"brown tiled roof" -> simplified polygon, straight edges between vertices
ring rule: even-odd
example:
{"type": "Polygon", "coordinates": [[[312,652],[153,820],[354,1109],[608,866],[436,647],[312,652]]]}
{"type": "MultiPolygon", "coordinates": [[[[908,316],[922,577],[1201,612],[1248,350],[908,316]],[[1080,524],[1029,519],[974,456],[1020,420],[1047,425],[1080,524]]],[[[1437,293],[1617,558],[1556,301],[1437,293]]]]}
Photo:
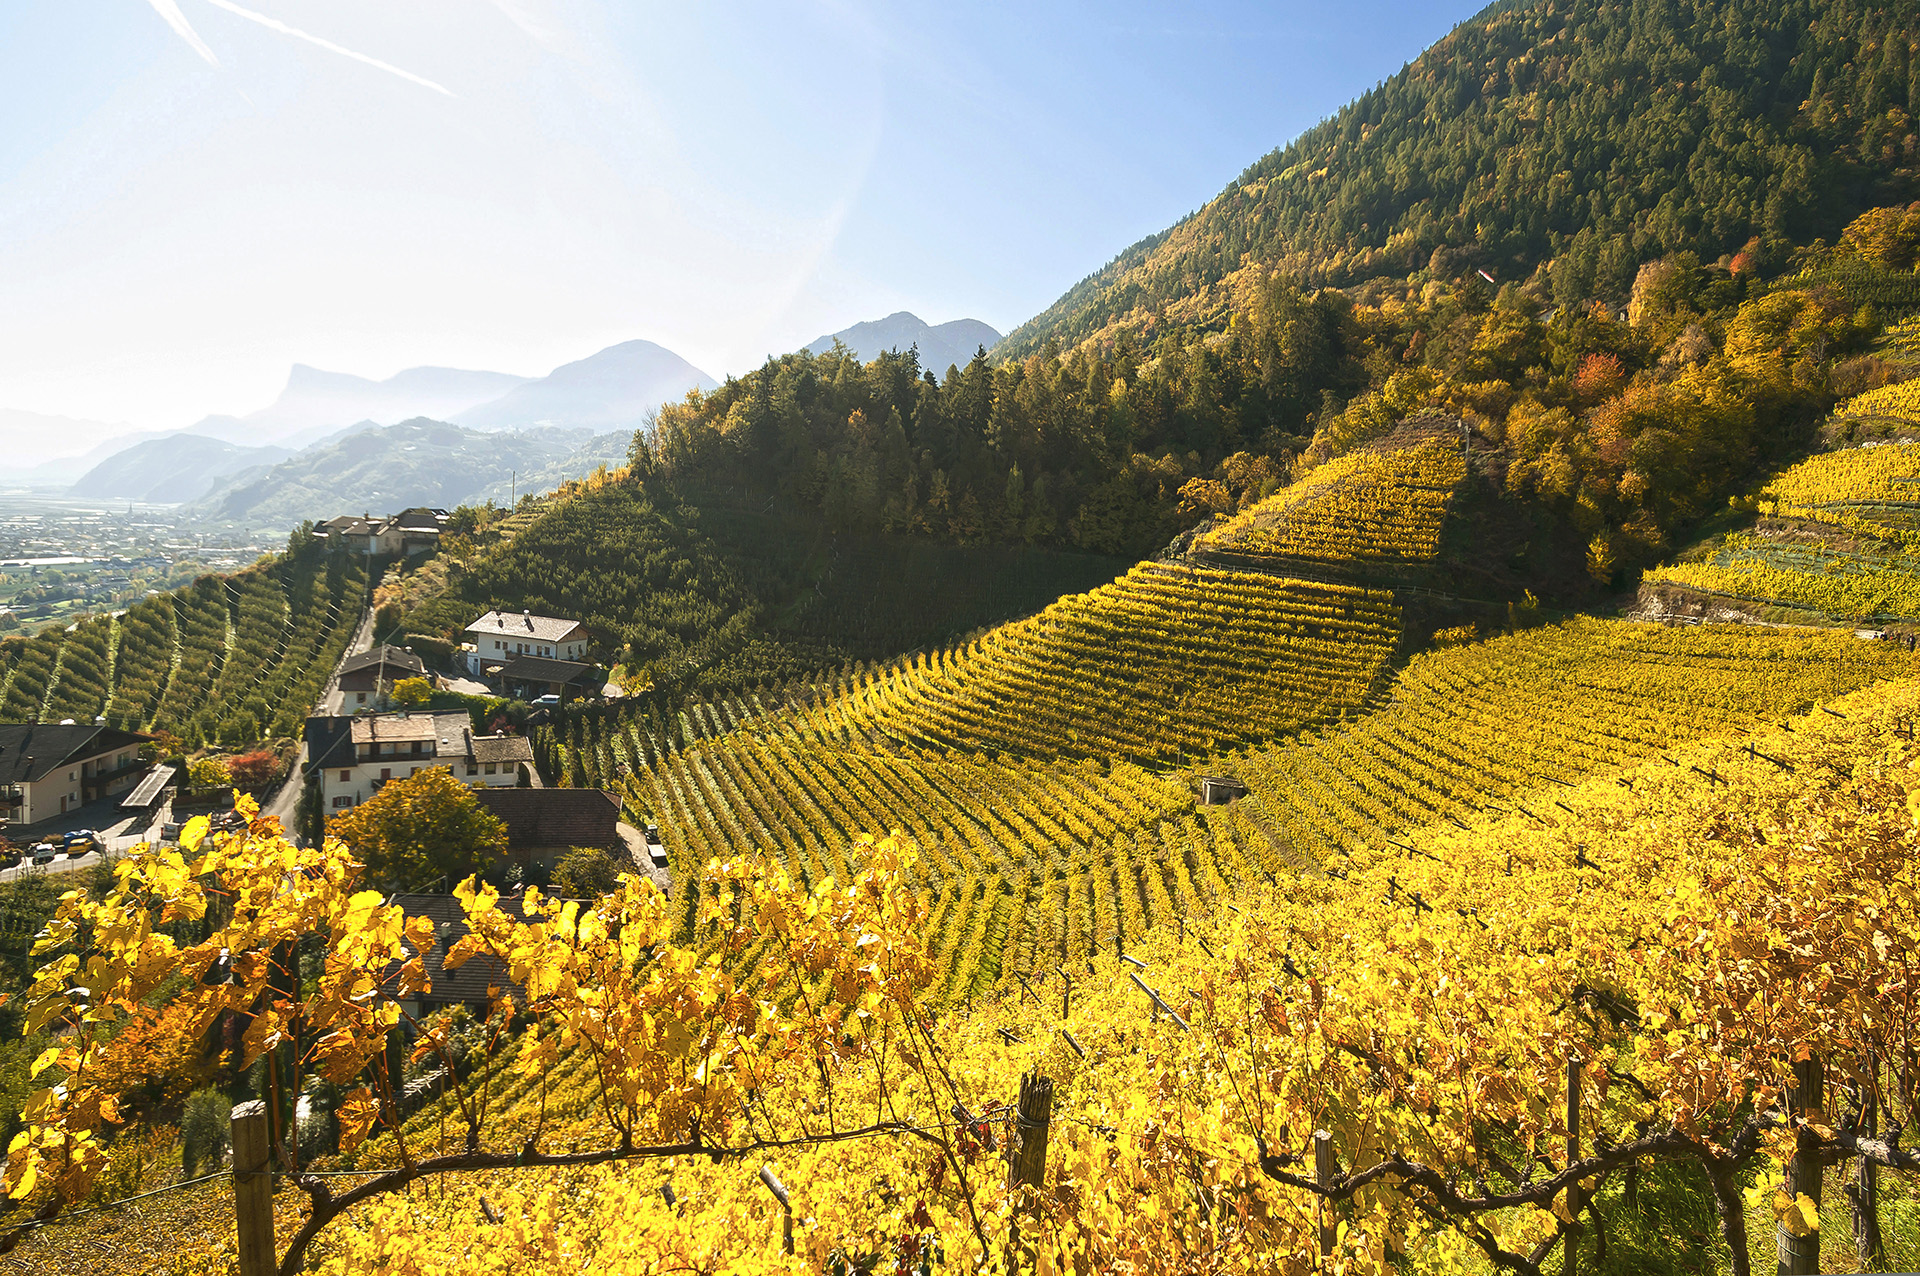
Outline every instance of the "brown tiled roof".
{"type": "Polygon", "coordinates": [[[500,677],[512,682],[551,683],[570,684],[580,682],[592,684],[596,689],[604,682],[597,667],[587,664],[543,657],[520,655],[511,658],[501,671],[500,677]]]}
{"type": "Polygon", "coordinates": [[[621,802],[616,794],[597,789],[483,788],[473,790],[478,801],[507,825],[509,850],[567,847],[621,848],[617,830],[621,802]]]}
{"type": "MultiPolygon", "coordinates": [[[[488,1002],[490,986],[497,986],[523,1000],[524,988],[512,981],[502,963],[487,954],[473,957],[452,971],[445,970],[441,962],[454,943],[469,933],[465,911],[459,900],[450,896],[398,895],[388,901],[402,905],[407,917],[425,916],[434,921],[437,939],[423,960],[432,986],[422,999],[435,1004],[477,1003],[488,1002]]],[[[502,895],[498,907],[507,915],[523,921],[520,895],[502,895]]],[[[399,963],[391,963],[383,974],[383,983],[390,988],[398,973],[399,963]]]]}
{"type": "Polygon", "coordinates": [[[463,712],[435,714],[374,715],[353,718],[352,735],[356,744],[385,743],[401,743],[438,740],[442,756],[463,755],[467,752],[465,734],[470,728],[470,718],[463,712]]]}
{"type": "Polygon", "coordinates": [[[532,763],[534,759],[530,742],[525,736],[476,736],[472,738],[472,760],[477,763],[532,763]]]}

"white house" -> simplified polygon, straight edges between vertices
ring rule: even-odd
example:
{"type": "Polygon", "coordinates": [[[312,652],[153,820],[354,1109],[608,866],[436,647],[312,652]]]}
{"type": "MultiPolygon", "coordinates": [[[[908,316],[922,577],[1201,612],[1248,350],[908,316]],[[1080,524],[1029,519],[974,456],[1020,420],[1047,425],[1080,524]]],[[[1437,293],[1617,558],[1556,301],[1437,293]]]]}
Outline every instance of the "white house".
{"type": "Polygon", "coordinates": [[[488,669],[503,667],[517,656],[531,656],[575,662],[585,661],[589,643],[587,631],[577,621],[522,613],[490,611],[465,628],[468,641],[462,648],[468,669],[477,677],[488,677],[488,669]]]}
{"type": "Polygon", "coordinates": [[[0,726],[0,823],[32,825],[78,809],[83,805],[133,787],[148,766],[139,759],[138,748],[152,737],[92,724],[11,724],[0,726]]]}
{"type": "Polygon", "coordinates": [[[307,723],[308,771],[321,785],[324,809],[331,815],[365,802],[387,783],[435,766],[449,768],[456,779],[476,787],[513,787],[538,784],[530,743],[524,736],[475,736],[466,712],[310,717],[307,723]]]}

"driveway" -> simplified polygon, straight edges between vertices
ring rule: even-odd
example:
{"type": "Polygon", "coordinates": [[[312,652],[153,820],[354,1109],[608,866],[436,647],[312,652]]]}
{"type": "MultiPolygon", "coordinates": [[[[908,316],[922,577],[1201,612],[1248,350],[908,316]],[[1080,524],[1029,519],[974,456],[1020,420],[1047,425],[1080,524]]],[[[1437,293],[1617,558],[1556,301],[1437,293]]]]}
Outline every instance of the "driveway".
{"type": "MultiPolygon", "coordinates": [[[[276,816],[291,837],[294,815],[302,787],[307,761],[306,743],[302,739],[286,781],[262,806],[262,814],[276,816]]],[[[341,710],[341,693],[338,687],[340,668],[347,659],[370,649],[373,633],[374,613],[370,606],[365,612],[354,639],[343,653],[332,674],[315,710],[321,716],[338,715],[341,710]]]]}

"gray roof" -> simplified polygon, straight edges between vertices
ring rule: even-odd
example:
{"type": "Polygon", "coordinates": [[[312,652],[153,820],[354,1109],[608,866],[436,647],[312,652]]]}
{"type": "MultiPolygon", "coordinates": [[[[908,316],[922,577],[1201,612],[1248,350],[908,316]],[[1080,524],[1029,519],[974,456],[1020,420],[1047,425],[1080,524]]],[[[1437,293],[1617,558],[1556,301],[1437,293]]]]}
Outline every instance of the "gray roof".
{"type": "Polygon", "coordinates": [[[149,741],[152,737],[95,725],[0,724],[0,784],[32,783],[71,763],[123,748],[132,748],[149,741]]]}
{"type": "Polygon", "coordinates": [[[579,682],[592,683],[597,690],[602,681],[597,667],[592,665],[544,657],[520,655],[512,658],[502,667],[500,676],[509,681],[540,683],[556,683],[569,684],[579,682]]]}
{"type": "Polygon", "coordinates": [[[466,632],[492,636],[497,635],[512,638],[517,641],[560,642],[573,637],[585,638],[579,622],[569,619],[539,616],[523,613],[491,611],[466,626],[466,632]]]}
{"type": "Polygon", "coordinates": [[[383,644],[363,653],[350,657],[341,664],[340,671],[342,676],[380,665],[417,674],[425,673],[425,663],[418,657],[404,649],[383,644]]]}
{"type": "Polygon", "coordinates": [[[178,773],[172,765],[160,764],[153,767],[127,795],[119,805],[124,809],[143,809],[156,803],[166,787],[176,782],[178,773]]]}

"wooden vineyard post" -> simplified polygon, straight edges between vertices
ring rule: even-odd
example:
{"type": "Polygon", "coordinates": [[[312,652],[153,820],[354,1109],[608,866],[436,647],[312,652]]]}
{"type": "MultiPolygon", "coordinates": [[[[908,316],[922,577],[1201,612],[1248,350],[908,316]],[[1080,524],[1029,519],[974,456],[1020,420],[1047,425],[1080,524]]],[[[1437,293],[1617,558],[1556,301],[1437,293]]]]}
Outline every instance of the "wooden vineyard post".
{"type": "MultiPolygon", "coordinates": [[[[1856,1161],[1854,1182],[1848,1189],[1853,1208],[1853,1233],[1858,1265],[1862,1271],[1871,1271],[1884,1264],[1883,1242],[1878,1222],[1878,1164],[1869,1157],[1861,1154],[1856,1161]]],[[[1859,1124],[1862,1133],[1872,1136],[1878,1133],[1878,1071],[1876,1058],[1870,1054],[1865,1057],[1864,1107],[1859,1124]]]]}
{"type": "MultiPolygon", "coordinates": [[[[1816,1276],[1820,1271],[1819,1247],[1820,1233],[1815,1229],[1798,1236],[1782,1222],[1776,1226],[1777,1270],[1780,1276],[1816,1276]]],[[[1810,1058],[1793,1064],[1794,1081],[1785,1093],[1783,1105],[1789,1118],[1806,1115],[1824,1106],[1824,1068],[1819,1058],[1810,1058]]],[[[1822,1172],[1817,1145],[1809,1139],[1796,1153],[1788,1165],[1784,1190],[1788,1197],[1795,1200],[1801,1195],[1807,1196],[1817,1208],[1821,1200],[1822,1172]]]]}
{"type": "Polygon", "coordinates": [[[783,1210],[782,1233],[782,1245],[783,1253],[790,1256],[794,1253],[793,1216],[789,1193],[775,1173],[771,1165],[763,1165],[758,1177],[774,1196],[783,1210]]]}
{"type": "MultiPolygon", "coordinates": [[[[1033,1072],[1023,1073],[1009,1150],[1009,1188],[1016,1190],[1024,1186],[1039,1192],[1044,1188],[1047,1150],[1053,1093],[1053,1081],[1033,1072]]],[[[1021,1255],[1017,1217],[1010,1227],[1007,1265],[1010,1271],[1018,1270],[1021,1255]]]]}
{"type": "MultiPolygon", "coordinates": [[[[1337,1172],[1330,1131],[1318,1130],[1313,1135],[1316,1180],[1322,1188],[1329,1187],[1337,1172]]],[[[1323,1261],[1332,1257],[1337,1242],[1337,1229],[1330,1202],[1323,1196],[1318,1200],[1319,1220],[1319,1251],[1323,1261]]]]}
{"type": "Polygon", "coordinates": [[[234,1106],[230,1116],[239,1267],[240,1276],[272,1276],[276,1271],[275,1238],[272,1203],[271,1152],[267,1103],[256,1099],[234,1106]]]}
{"type": "MultiPolygon", "coordinates": [[[[1576,1058],[1570,1058],[1566,1068],[1566,1092],[1567,1164],[1571,1166],[1578,1161],[1580,1154],[1580,1114],[1581,1062],[1576,1058]]],[[[1577,1276],[1577,1240],[1580,1229],[1577,1219],[1582,1205],[1578,1181],[1567,1186],[1566,1205],[1570,1226],[1566,1238],[1562,1276],[1577,1276]]]]}

